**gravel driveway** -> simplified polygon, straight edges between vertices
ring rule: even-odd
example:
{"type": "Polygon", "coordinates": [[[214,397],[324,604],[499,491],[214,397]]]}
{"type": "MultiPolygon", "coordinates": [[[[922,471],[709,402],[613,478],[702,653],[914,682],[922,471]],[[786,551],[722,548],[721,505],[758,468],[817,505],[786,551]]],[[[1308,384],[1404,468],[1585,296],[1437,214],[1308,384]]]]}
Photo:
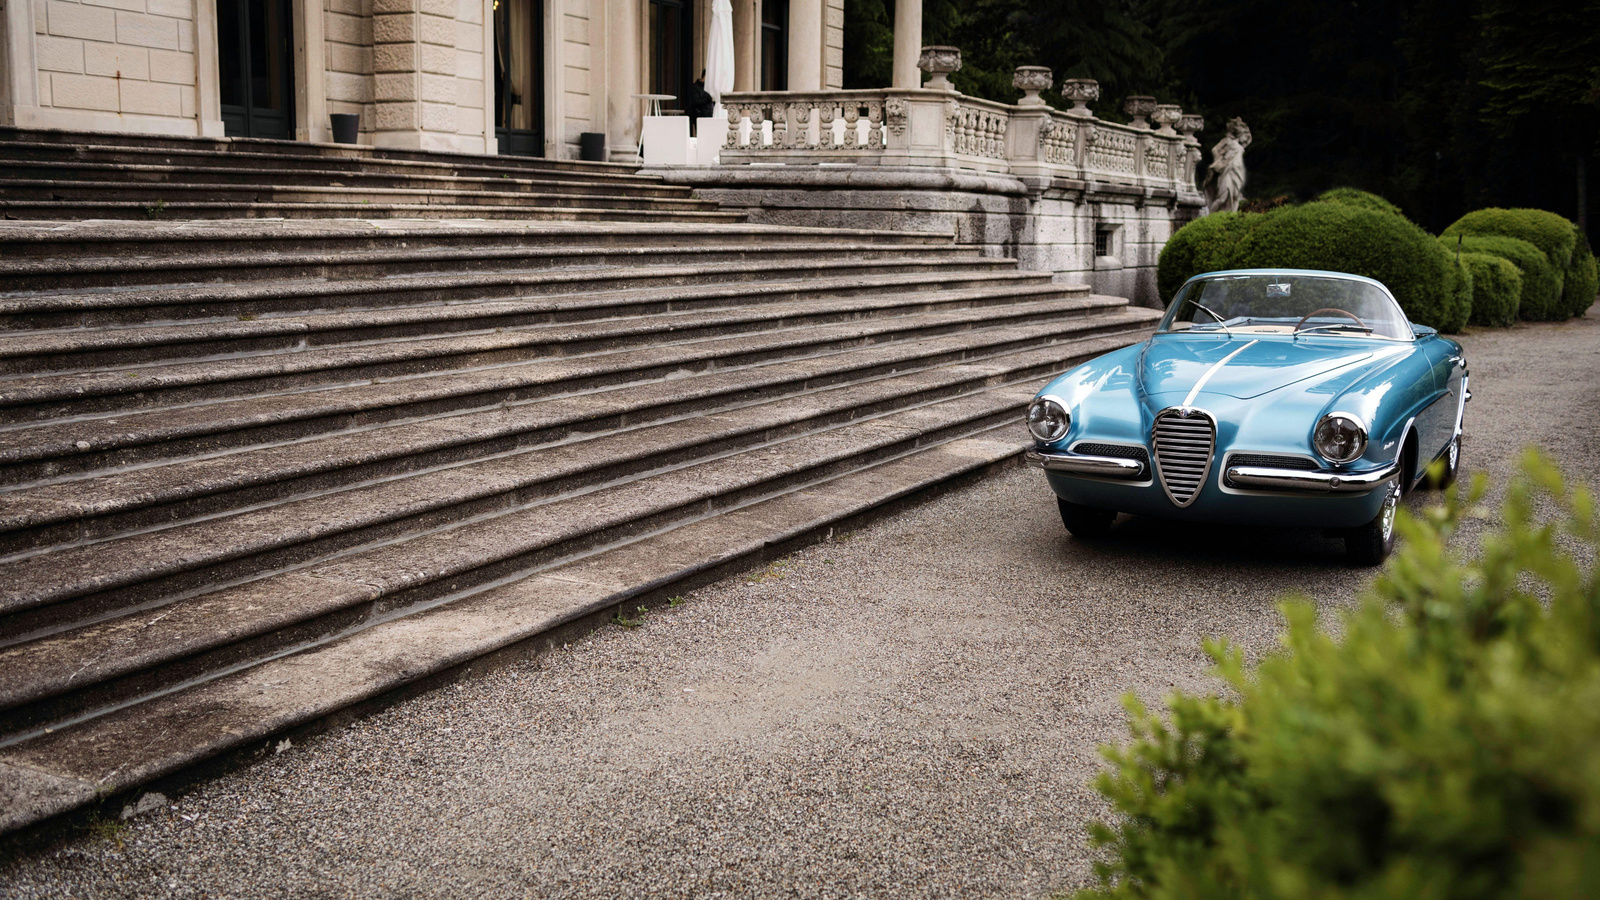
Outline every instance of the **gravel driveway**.
{"type": "MultiPolygon", "coordinates": [[[[1284,593],[1303,592],[1327,609],[1351,603],[1371,574],[1345,566],[1340,543],[1312,535],[1124,521],[1109,542],[1089,546],[1067,539],[1039,474],[1018,469],[753,572],[696,591],[677,607],[649,612],[636,629],[611,626],[560,651],[438,690],[204,784],[129,825],[67,840],[0,867],[0,895],[27,897],[531,896],[536,897],[1039,897],[1089,878],[1083,822],[1106,811],[1089,784],[1099,765],[1097,746],[1124,736],[1119,696],[1129,690],[1156,701],[1172,689],[1211,690],[1201,638],[1220,634],[1256,653],[1271,647],[1281,624],[1273,605],[1284,593]]],[[[1464,339],[1473,373],[1466,466],[1502,478],[1525,443],[1543,443],[1571,473],[1596,481],[1600,457],[1600,312],[1580,321],[1474,334],[1464,339]]]]}

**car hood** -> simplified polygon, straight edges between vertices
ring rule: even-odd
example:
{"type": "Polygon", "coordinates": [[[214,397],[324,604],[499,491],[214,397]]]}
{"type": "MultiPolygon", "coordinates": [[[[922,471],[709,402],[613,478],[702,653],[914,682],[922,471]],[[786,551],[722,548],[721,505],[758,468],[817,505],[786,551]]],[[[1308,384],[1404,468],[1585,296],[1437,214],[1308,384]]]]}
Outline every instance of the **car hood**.
{"type": "Polygon", "coordinates": [[[1342,338],[1311,337],[1292,340],[1282,337],[1161,335],[1147,342],[1138,365],[1141,393],[1163,405],[1180,405],[1192,394],[1214,394],[1249,400],[1298,383],[1304,390],[1337,391],[1404,350],[1402,343],[1342,338]]]}

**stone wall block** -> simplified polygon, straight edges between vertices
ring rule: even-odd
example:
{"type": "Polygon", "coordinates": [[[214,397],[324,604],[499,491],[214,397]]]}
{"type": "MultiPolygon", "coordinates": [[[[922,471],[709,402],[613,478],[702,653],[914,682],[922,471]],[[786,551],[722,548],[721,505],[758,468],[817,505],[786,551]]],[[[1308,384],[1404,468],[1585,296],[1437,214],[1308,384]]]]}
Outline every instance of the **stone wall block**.
{"type": "Polygon", "coordinates": [[[109,9],[84,6],[80,4],[49,0],[47,7],[48,31],[53,36],[87,39],[113,43],[117,41],[117,30],[116,11],[109,9]]]}
{"type": "Polygon", "coordinates": [[[362,0],[325,0],[325,9],[330,12],[358,16],[370,14],[363,9],[362,0]]]}
{"type": "Polygon", "coordinates": [[[372,49],[372,69],[376,73],[404,72],[408,73],[416,71],[417,61],[417,46],[413,43],[379,44],[372,49]]]}
{"type": "Polygon", "coordinates": [[[376,108],[376,131],[415,131],[418,127],[419,110],[417,103],[379,103],[376,108]]]}
{"type": "Polygon", "coordinates": [[[79,0],[87,6],[97,6],[143,13],[147,11],[145,0],[79,0]]]}
{"type": "Polygon", "coordinates": [[[563,36],[566,41],[587,46],[591,43],[590,38],[590,20],[586,17],[568,15],[564,17],[563,36]]]}
{"type": "Polygon", "coordinates": [[[325,77],[325,90],[330,101],[341,101],[351,103],[366,103],[373,102],[375,98],[374,78],[362,74],[342,72],[328,72],[325,77]]]}
{"type": "Polygon", "coordinates": [[[454,22],[458,11],[457,0],[420,0],[419,11],[426,15],[444,18],[454,22]]]}
{"type": "Polygon", "coordinates": [[[33,4],[35,25],[35,33],[40,34],[45,34],[49,33],[48,22],[48,0],[33,0],[33,4]]]}
{"type": "Polygon", "coordinates": [[[123,112],[178,117],[182,115],[181,91],[177,85],[122,79],[120,83],[121,93],[121,108],[123,112]]]}
{"type": "Polygon", "coordinates": [[[42,71],[51,71],[80,74],[84,72],[84,42],[75,39],[38,36],[35,40],[36,56],[38,68],[42,71]]]}
{"type": "Polygon", "coordinates": [[[374,77],[374,99],[381,103],[393,101],[416,101],[416,76],[411,73],[398,73],[396,74],[379,74],[374,77]]]}
{"type": "Polygon", "coordinates": [[[457,20],[456,25],[456,34],[454,44],[458,49],[482,52],[483,48],[484,38],[482,23],[468,23],[457,20]]]}
{"type": "Polygon", "coordinates": [[[585,98],[582,102],[586,105],[589,92],[589,81],[590,73],[588,69],[568,66],[565,71],[565,90],[570,94],[578,94],[585,98]]]}
{"type": "Polygon", "coordinates": [[[454,77],[457,71],[456,66],[456,52],[453,47],[425,44],[421,44],[419,48],[420,54],[420,67],[423,72],[454,77]]]}
{"type": "Polygon", "coordinates": [[[197,87],[190,85],[179,86],[182,111],[181,115],[185,118],[195,118],[197,107],[197,87]]]}
{"type": "Polygon", "coordinates": [[[477,25],[481,28],[483,24],[482,4],[476,0],[457,0],[454,18],[459,22],[477,25]]]}
{"type": "Polygon", "coordinates": [[[481,108],[464,108],[458,107],[456,111],[457,131],[462,134],[482,134],[485,126],[485,114],[481,108]]]}
{"type": "Polygon", "coordinates": [[[192,20],[194,15],[194,0],[148,0],[148,10],[150,14],[185,20],[192,20]]]}
{"type": "Polygon", "coordinates": [[[421,79],[421,98],[425,103],[454,104],[457,99],[456,78],[451,76],[432,74],[424,74],[421,79]]]}
{"type": "Polygon", "coordinates": [[[837,29],[843,29],[844,25],[844,11],[842,7],[835,7],[830,3],[829,7],[826,11],[825,23],[827,27],[837,29]]]}
{"type": "Polygon", "coordinates": [[[426,43],[445,46],[453,48],[455,39],[455,23],[454,19],[428,15],[419,16],[420,40],[426,43]]]}
{"type": "Polygon", "coordinates": [[[484,102],[482,79],[455,78],[456,92],[455,103],[463,109],[482,109],[484,102]]]}
{"type": "Polygon", "coordinates": [[[116,39],[118,43],[160,49],[179,50],[177,20],[118,10],[116,14],[116,39]]]}
{"type": "Polygon", "coordinates": [[[330,12],[325,19],[325,36],[328,41],[352,45],[370,45],[370,20],[348,15],[330,12]]]}
{"type": "Polygon", "coordinates": [[[60,73],[54,73],[50,75],[53,105],[64,108],[117,111],[120,105],[117,79],[111,78],[60,73]]]}
{"type": "Polygon", "coordinates": [[[457,132],[457,108],[452,104],[445,104],[423,103],[422,108],[422,129],[429,131],[457,132]]]}
{"type": "Polygon", "coordinates": [[[184,20],[178,20],[177,24],[178,32],[178,51],[191,53],[196,52],[195,43],[195,26],[192,21],[184,20]]]}
{"type": "MultiPolygon", "coordinates": [[[[327,42],[327,66],[330,71],[357,74],[366,74],[374,71],[374,49],[342,43],[327,42]]],[[[389,46],[403,46],[401,45],[385,45],[389,46]]]]}
{"type": "Polygon", "coordinates": [[[417,0],[372,0],[372,15],[403,14],[416,13],[418,4],[417,0]]]}
{"type": "MultiPolygon", "coordinates": [[[[146,80],[150,79],[150,50],[140,47],[91,42],[84,45],[84,70],[85,74],[116,77],[127,79],[146,80]]],[[[184,83],[192,83],[194,70],[191,64],[184,83]]]]}
{"type": "Polygon", "coordinates": [[[372,20],[373,40],[374,44],[411,42],[416,40],[416,17],[411,14],[402,14],[398,15],[376,15],[372,20]]]}
{"type": "Polygon", "coordinates": [[[195,82],[195,54],[173,51],[151,50],[149,54],[150,70],[150,80],[192,86],[195,82]]]}

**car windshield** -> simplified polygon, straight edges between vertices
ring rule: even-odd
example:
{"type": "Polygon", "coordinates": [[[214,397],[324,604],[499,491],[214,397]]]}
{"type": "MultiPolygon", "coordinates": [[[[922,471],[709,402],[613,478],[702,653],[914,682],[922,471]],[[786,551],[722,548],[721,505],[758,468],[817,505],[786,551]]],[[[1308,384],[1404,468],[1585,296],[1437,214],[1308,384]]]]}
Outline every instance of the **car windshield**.
{"type": "Polygon", "coordinates": [[[1214,275],[1187,283],[1175,298],[1159,328],[1163,332],[1197,332],[1316,335],[1342,337],[1375,337],[1410,340],[1414,335],[1409,322],[1394,300],[1382,289],[1366,281],[1321,274],[1286,272],[1250,272],[1214,275]]]}

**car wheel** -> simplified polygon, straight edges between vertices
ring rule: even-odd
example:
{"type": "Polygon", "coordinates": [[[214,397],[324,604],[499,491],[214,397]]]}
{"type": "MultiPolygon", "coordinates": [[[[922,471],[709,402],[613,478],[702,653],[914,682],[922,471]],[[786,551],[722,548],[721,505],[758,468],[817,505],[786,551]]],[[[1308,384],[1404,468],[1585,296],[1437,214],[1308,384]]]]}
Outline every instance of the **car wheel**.
{"type": "Polygon", "coordinates": [[[1461,440],[1458,435],[1448,446],[1442,458],[1443,466],[1437,477],[1430,476],[1430,487],[1441,490],[1449,488],[1457,479],[1460,470],[1461,440]]]}
{"type": "Polygon", "coordinates": [[[1346,555],[1352,563],[1361,566],[1376,566],[1382,564],[1392,552],[1395,544],[1395,519],[1401,495],[1400,485],[1396,481],[1390,485],[1383,505],[1374,520],[1363,526],[1351,530],[1345,537],[1346,555]]]}
{"type": "Polygon", "coordinates": [[[1081,539],[1096,539],[1106,536],[1109,532],[1116,515],[1116,511],[1104,510],[1075,504],[1058,497],[1058,506],[1063,523],[1068,531],[1075,537],[1081,539]]]}

